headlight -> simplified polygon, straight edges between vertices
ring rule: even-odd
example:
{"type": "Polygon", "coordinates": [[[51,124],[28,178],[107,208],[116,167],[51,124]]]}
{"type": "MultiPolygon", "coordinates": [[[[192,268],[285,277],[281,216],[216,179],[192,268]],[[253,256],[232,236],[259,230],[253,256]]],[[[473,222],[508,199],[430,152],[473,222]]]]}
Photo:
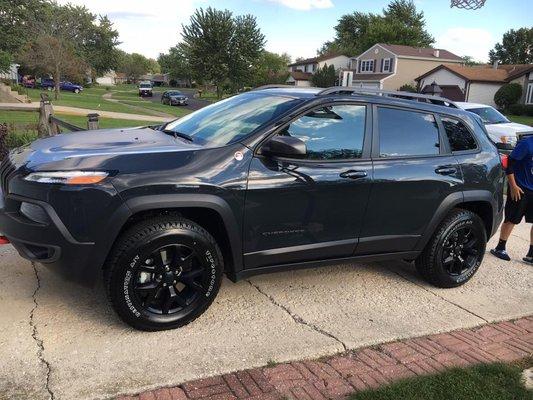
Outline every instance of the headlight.
{"type": "Polygon", "coordinates": [[[108,172],[94,171],[57,171],[53,172],[39,172],[31,173],[24,178],[27,181],[42,183],[64,184],[69,185],[82,185],[95,184],[100,182],[108,176],[108,172]]]}
{"type": "Polygon", "coordinates": [[[502,143],[513,145],[513,146],[516,145],[517,141],[516,135],[511,135],[509,136],[501,136],[500,139],[502,143]]]}

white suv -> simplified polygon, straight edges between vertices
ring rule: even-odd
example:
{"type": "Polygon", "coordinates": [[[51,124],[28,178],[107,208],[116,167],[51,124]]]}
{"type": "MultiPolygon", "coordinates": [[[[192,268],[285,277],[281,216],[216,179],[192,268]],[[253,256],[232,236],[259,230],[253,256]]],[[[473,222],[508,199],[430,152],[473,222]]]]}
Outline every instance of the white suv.
{"type": "Polygon", "coordinates": [[[499,144],[498,148],[509,149],[514,148],[519,137],[525,135],[533,135],[533,127],[517,123],[511,122],[502,114],[492,107],[487,105],[475,103],[463,102],[454,102],[455,105],[460,108],[476,114],[480,116],[485,125],[491,139],[494,143],[499,144]]]}

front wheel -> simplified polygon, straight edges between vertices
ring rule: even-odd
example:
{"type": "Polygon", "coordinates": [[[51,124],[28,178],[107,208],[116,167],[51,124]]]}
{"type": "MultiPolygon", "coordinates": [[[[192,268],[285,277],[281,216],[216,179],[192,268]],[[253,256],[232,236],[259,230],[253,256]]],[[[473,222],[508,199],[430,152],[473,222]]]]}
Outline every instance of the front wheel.
{"type": "Polygon", "coordinates": [[[213,301],[220,287],[223,271],[223,261],[219,247],[212,236],[204,229],[193,222],[175,215],[166,215],[147,220],[132,227],[120,238],[112,253],[106,266],[105,277],[108,297],[114,309],[125,322],[140,330],[154,331],[177,328],[191,322],[203,313],[213,301]]]}
{"type": "Polygon", "coordinates": [[[76,94],[80,93],[80,90],[78,89],[74,89],[74,93],[76,94]]]}
{"type": "Polygon", "coordinates": [[[440,225],[420,256],[415,263],[417,269],[424,279],[437,287],[448,288],[460,286],[470,280],[479,268],[484,256],[487,238],[483,221],[474,213],[467,210],[458,209],[451,212],[440,225]]]}

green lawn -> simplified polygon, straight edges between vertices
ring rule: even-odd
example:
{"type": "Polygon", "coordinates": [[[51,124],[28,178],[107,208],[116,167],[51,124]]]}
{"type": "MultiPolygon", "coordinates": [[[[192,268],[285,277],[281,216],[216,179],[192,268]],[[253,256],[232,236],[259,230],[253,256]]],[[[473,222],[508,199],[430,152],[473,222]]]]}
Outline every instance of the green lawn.
{"type": "Polygon", "coordinates": [[[517,365],[495,364],[481,365],[464,369],[452,369],[437,375],[413,378],[404,380],[379,389],[361,392],[352,395],[348,400],[533,400],[533,392],[525,390],[521,382],[521,371],[533,365],[533,361],[529,360],[517,365]]]}
{"type": "Polygon", "coordinates": [[[533,116],[523,116],[525,115],[520,116],[510,115],[506,115],[508,119],[514,122],[531,126],[533,126],[533,116]]]}
{"type": "MultiPolygon", "coordinates": [[[[9,131],[7,139],[9,148],[17,147],[30,142],[37,138],[38,112],[8,111],[0,111],[0,123],[7,123],[9,131]]],[[[107,118],[99,118],[99,128],[117,128],[141,126],[157,124],[156,122],[150,122],[134,120],[113,119],[107,118]]],[[[87,124],[87,118],[84,116],[79,116],[57,113],[56,116],[61,119],[84,129],[87,124]]]]}

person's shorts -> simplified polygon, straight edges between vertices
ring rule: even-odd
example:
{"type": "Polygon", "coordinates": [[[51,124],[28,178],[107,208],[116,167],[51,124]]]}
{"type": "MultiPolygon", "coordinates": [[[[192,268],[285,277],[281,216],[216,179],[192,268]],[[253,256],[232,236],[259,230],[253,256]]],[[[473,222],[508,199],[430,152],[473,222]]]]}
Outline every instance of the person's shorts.
{"type": "Polygon", "coordinates": [[[507,198],[505,208],[505,222],[510,222],[514,224],[519,224],[525,216],[526,223],[533,223],[533,191],[523,189],[524,192],[521,197],[520,200],[516,201],[512,200],[509,187],[507,193],[507,198]]]}

